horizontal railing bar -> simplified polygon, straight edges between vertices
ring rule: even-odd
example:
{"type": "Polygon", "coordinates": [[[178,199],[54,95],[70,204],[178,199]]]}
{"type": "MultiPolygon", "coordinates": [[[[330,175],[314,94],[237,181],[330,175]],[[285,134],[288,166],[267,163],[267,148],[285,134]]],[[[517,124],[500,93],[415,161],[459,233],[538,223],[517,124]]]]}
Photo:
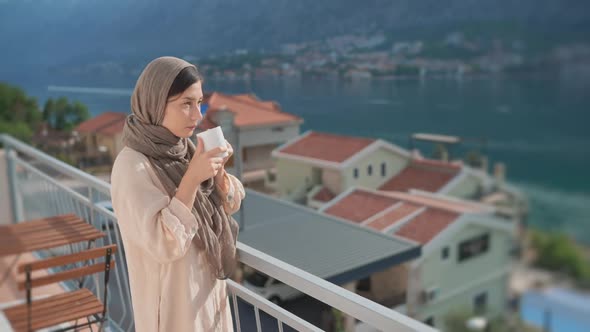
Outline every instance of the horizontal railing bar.
{"type": "Polygon", "coordinates": [[[79,180],[105,194],[110,196],[110,187],[108,183],[93,176],[64,162],[53,157],[12,137],[5,134],[0,134],[0,139],[5,145],[13,148],[19,152],[50,165],[53,169],[61,172],[79,180]]]}
{"type": "Polygon", "coordinates": [[[310,331],[319,332],[323,331],[312,324],[295,315],[273,303],[263,298],[259,295],[232,280],[226,280],[230,292],[252,304],[280,321],[299,331],[310,331]]]}
{"type": "Polygon", "coordinates": [[[16,162],[21,166],[31,172],[47,181],[63,190],[72,196],[83,204],[88,207],[92,207],[92,202],[86,197],[72,189],[66,186],[42,172],[42,171],[31,165],[27,162],[18,157],[14,157],[16,162]]]}
{"type": "MultiPolygon", "coordinates": [[[[437,331],[422,323],[369,300],[361,296],[266,254],[238,241],[238,248],[240,260],[247,265],[275,278],[296,289],[311,296],[328,305],[383,331],[437,331]]],[[[0,139],[6,146],[47,165],[53,169],[81,182],[110,198],[110,184],[52,157],[45,153],[38,150],[7,135],[1,134],[0,139]]],[[[232,292],[251,303],[256,303],[257,307],[272,315],[286,324],[304,331],[321,331],[321,330],[297,316],[271,303],[257,294],[231,281],[227,280],[232,292]]],[[[73,196],[83,204],[90,207],[116,221],[116,216],[110,211],[100,206],[95,205],[91,200],[53,179],[43,172],[18,157],[13,158],[23,167],[62,189],[68,194],[73,196]]]]}
{"type": "Polygon", "coordinates": [[[291,265],[266,254],[242,243],[238,243],[238,249],[241,261],[245,264],[270,276],[294,288],[374,327],[384,331],[436,331],[435,329],[420,322],[376,303],[291,265]]]}

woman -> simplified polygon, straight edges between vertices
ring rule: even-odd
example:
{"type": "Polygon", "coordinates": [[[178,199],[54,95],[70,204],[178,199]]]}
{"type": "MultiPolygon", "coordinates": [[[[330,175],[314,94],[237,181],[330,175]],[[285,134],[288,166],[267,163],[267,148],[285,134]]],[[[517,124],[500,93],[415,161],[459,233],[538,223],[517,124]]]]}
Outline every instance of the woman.
{"type": "Polygon", "coordinates": [[[131,99],[132,114],[128,116],[124,130],[124,147],[115,160],[111,181],[111,191],[114,211],[119,224],[127,260],[136,331],[233,331],[225,280],[232,273],[236,265],[236,241],[239,226],[231,215],[238,210],[245,195],[243,187],[239,180],[225,172],[224,165],[233,151],[230,144],[205,152],[200,138],[196,147],[189,138],[202,117],[200,110],[202,99],[202,79],[195,66],[174,57],[163,57],[150,62],[138,80],[131,99]],[[216,157],[227,150],[230,155],[223,158],[216,157]]]}

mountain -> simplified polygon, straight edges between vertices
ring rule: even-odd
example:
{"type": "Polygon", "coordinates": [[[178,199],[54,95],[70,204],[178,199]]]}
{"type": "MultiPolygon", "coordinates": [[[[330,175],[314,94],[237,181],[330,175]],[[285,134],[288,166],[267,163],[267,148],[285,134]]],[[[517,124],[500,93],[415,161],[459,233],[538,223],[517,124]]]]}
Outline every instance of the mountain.
{"type": "Polygon", "coordinates": [[[234,49],[274,49],[282,43],[319,39],[340,34],[379,31],[391,32],[402,40],[418,32],[429,33],[438,31],[442,27],[459,27],[467,21],[472,26],[488,22],[508,23],[510,27],[543,35],[558,31],[584,36],[588,34],[590,23],[590,3],[586,0],[446,0],[335,0],[327,1],[305,0],[290,1],[284,0],[174,0],[0,0],[0,73],[7,78],[17,75],[29,75],[36,70],[42,71],[51,66],[73,65],[113,60],[122,61],[145,61],[161,54],[206,56],[234,49]]]}

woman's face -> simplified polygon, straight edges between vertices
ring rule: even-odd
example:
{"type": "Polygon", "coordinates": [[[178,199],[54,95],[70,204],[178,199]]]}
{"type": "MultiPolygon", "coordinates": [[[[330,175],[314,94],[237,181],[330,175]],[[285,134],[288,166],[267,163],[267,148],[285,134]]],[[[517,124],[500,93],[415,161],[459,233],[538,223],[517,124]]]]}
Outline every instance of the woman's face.
{"type": "Polygon", "coordinates": [[[187,138],[191,137],[198,123],[202,118],[201,112],[200,110],[203,97],[201,81],[193,84],[182,93],[182,94],[171,97],[167,102],[162,126],[166,128],[176,136],[182,138],[187,138]]]}

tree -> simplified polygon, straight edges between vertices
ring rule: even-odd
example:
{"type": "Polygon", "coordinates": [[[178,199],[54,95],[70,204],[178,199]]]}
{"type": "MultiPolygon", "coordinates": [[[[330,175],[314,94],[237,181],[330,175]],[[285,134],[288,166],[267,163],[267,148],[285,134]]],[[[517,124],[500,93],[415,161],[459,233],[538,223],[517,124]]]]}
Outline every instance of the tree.
{"type": "Polygon", "coordinates": [[[43,109],[42,115],[43,121],[48,122],[50,118],[52,118],[53,115],[55,111],[55,102],[52,100],[54,99],[49,98],[46,102],[43,109]]]}
{"type": "Polygon", "coordinates": [[[532,230],[532,244],[537,254],[537,258],[534,264],[539,267],[551,270],[559,271],[573,278],[581,287],[590,288],[590,263],[583,253],[583,250],[576,245],[573,239],[564,234],[556,233],[544,233],[537,230],[532,230]]]}
{"type": "Polygon", "coordinates": [[[22,89],[4,83],[0,83],[0,120],[3,122],[10,122],[14,123],[19,122],[24,122],[35,126],[41,119],[41,115],[39,111],[36,98],[27,96],[22,89]]]}
{"type": "Polygon", "coordinates": [[[56,100],[48,99],[44,106],[43,115],[43,119],[48,123],[51,128],[58,130],[70,131],[74,129],[77,125],[86,120],[90,117],[87,107],[78,101],[71,103],[65,97],[61,97],[56,100]]]}
{"type": "Polygon", "coordinates": [[[0,122],[0,133],[4,133],[12,136],[20,140],[25,142],[30,143],[33,133],[29,125],[23,122],[10,123],[6,122],[0,122]]]}
{"type": "Polygon", "coordinates": [[[42,118],[42,115],[39,110],[36,98],[27,96],[23,90],[5,83],[0,83],[0,133],[6,133],[11,135],[26,142],[30,142],[33,133],[42,118]]]}
{"type": "Polygon", "coordinates": [[[483,167],[482,166],[482,156],[480,152],[476,150],[471,150],[466,154],[464,159],[467,165],[477,168],[483,167]]]}

